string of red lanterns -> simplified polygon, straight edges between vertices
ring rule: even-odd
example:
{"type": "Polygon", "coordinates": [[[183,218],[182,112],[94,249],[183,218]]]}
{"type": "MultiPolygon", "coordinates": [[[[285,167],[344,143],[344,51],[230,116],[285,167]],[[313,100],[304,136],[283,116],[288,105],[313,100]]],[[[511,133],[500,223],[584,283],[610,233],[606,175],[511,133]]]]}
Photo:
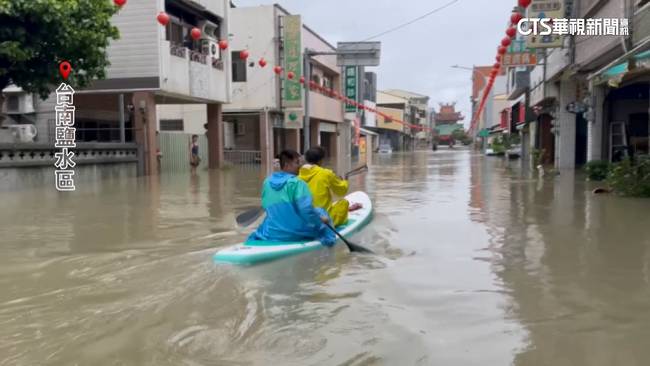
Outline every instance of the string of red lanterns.
{"type": "MultiPolygon", "coordinates": [[[[309,81],[309,86],[310,90],[317,90],[333,98],[341,101],[350,106],[354,107],[358,110],[364,110],[382,117],[386,120],[397,123],[415,130],[426,131],[431,131],[432,129],[424,126],[414,125],[392,117],[371,107],[368,107],[344,96],[332,89],[326,88],[318,84],[313,81],[309,81]]],[[[170,19],[169,15],[164,12],[160,12],[157,16],[158,23],[165,27],[169,23],[170,19]]],[[[199,28],[193,27],[190,32],[190,36],[195,40],[201,39],[202,33],[199,28]]],[[[246,60],[251,56],[248,50],[242,50],[239,54],[239,59],[246,60]]],[[[226,40],[220,40],[218,43],[220,49],[224,50],[230,46],[226,40]]],[[[280,76],[284,70],[280,65],[273,67],[273,72],[280,76]]],[[[267,65],[267,61],[263,57],[258,60],[259,67],[263,68],[267,65]]],[[[287,80],[293,80],[296,76],[294,72],[290,71],[286,73],[287,80]]],[[[118,6],[122,6],[128,0],[113,0],[118,6]]],[[[305,77],[300,75],[299,82],[305,88],[305,77]]]]}
{"type": "MultiPolygon", "coordinates": [[[[489,75],[489,80],[483,90],[482,97],[477,111],[473,117],[470,128],[471,132],[475,129],[485,106],[488,96],[501,69],[503,56],[507,52],[507,48],[512,44],[512,40],[516,37],[517,32],[516,27],[519,22],[524,16],[520,11],[514,11],[510,17],[510,24],[505,32],[506,36],[501,41],[497,49],[497,54],[495,58],[496,61],[489,75]]],[[[532,2],[532,0],[518,0],[519,7],[526,9],[532,2]]]]}

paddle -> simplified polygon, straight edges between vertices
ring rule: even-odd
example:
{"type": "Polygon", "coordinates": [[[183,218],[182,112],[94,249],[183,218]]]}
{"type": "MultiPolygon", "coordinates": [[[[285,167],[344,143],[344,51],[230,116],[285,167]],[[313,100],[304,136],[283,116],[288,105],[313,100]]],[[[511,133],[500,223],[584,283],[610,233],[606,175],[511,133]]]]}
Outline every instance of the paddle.
{"type": "Polygon", "coordinates": [[[356,244],[351,243],[343,236],[332,226],[328,223],[324,224],[337,235],[347,246],[350,251],[350,252],[367,253],[373,253],[372,251],[366,248],[356,244]]]}
{"type": "MultiPolygon", "coordinates": [[[[255,207],[244,212],[236,217],[236,221],[238,225],[243,227],[248,226],[254,222],[262,215],[264,211],[262,207],[255,207]]],[[[352,170],[345,175],[346,179],[353,175],[360,173],[368,168],[366,164],[363,165],[352,170]]]]}

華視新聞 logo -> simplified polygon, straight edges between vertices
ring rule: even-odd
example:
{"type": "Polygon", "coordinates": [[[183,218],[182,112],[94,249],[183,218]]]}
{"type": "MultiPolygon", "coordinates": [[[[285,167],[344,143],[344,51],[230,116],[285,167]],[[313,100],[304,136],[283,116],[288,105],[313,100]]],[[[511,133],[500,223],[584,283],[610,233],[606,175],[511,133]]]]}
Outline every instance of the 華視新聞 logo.
{"type": "Polygon", "coordinates": [[[524,36],[542,36],[561,35],[584,36],[625,36],[629,35],[629,21],[625,18],[590,18],[586,19],[582,18],[573,19],[561,18],[545,18],[523,18],[517,24],[517,29],[518,33],[524,36]]]}

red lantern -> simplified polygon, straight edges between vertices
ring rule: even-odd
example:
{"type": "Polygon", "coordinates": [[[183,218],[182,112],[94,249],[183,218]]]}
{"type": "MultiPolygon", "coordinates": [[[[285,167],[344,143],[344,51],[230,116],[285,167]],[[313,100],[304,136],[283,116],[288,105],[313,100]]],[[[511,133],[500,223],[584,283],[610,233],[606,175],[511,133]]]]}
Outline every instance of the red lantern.
{"type": "Polygon", "coordinates": [[[114,2],[117,6],[121,7],[125,5],[127,1],[128,0],[114,0],[114,2]]]}
{"type": "Polygon", "coordinates": [[[170,19],[169,15],[164,12],[160,12],[157,17],[158,22],[162,25],[165,26],[169,23],[170,19]]]}
{"type": "Polygon", "coordinates": [[[266,66],[267,65],[267,61],[263,58],[260,58],[259,62],[258,60],[258,63],[262,68],[266,66]]]}
{"type": "Polygon", "coordinates": [[[293,79],[295,75],[294,72],[289,71],[287,74],[287,78],[291,80],[292,79],[293,79]]]}
{"type": "Polygon", "coordinates": [[[301,76],[299,80],[300,83],[303,84],[304,84],[305,80],[304,76],[301,76]]]}
{"type": "Polygon", "coordinates": [[[275,66],[274,68],[274,72],[279,75],[279,73],[280,75],[282,71],[282,67],[280,66],[275,66]]]}
{"type": "Polygon", "coordinates": [[[198,40],[200,39],[202,34],[200,29],[195,27],[193,29],[192,27],[191,33],[190,31],[191,36],[194,40],[198,40]]]}
{"type": "Polygon", "coordinates": [[[500,63],[499,64],[498,62],[493,65],[493,66],[495,70],[499,70],[501,66],[500,63]]]}
{"type": "Polygon", "coordinates": [[[526,8],[531,4],[532,0],[519,0],[518,3],[520,7],[526,8]]]}
{"type": "Polygon", "coordinates": [[[504,37],[501,42],[501,45],[505,47],[508,47],[511,43],[511,39],[507,37],[504,37]]]}
{"type": "Polygon", "coordinates": [[[501,55],[497,55],[495,58],[495,59],[497,62],[501,62],[501,57],[502,59],[501,55]]]}
{"type": "Polygon", "coordinates": [[[240,59],[245,60],[249,57],[249,52],[245,50],[241,50],[243,51],[240,51],[239,56],[240,59]]]}
{"type": "Polygon", "coordinates": [[[228,41],[226,40],[222,40],[218,42],[220,50],[224,50],[228,48],[228,41]]]}
{"type": "Polygon", "coordinates": [[[507,36],[511,38],[514,38],[516,35],[516,28],[514,27],[509,27],[506,31],[507,36]]]}
{"type": "Polygon", "coordinates": [[[498,48],[498,54],[502,55],[506,53],[507,52],[507,48],[502,46],[498,48]]]}
{"type": "Polygon", "coordinates": [[[523,16],[521,13],[515,12],[516,13],[512,13],[511,18],[510,17],[512,25],[517,25],[522,18],[523,20],[523,16]]]}

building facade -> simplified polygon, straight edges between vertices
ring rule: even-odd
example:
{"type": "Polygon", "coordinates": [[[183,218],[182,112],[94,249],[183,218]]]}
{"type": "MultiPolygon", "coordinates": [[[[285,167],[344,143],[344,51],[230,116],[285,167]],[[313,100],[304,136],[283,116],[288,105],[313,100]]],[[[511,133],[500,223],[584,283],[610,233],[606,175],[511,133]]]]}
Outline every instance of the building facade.
{"type": "MultiPolygon", "coordinates": [[[[304,144],[304,129],[305,93],[309,92],[310,132],[310,145],[322,145],[326,149],[330,165],[337,167],[342,164],[344,144],[349,143],[349,136],[344,133],[345,128],[342,102],[323,92],[303,88],[299,82],[302,72],[296,72],[291,80],[284,71],[281,75],[274,73],[273,68],[279,65],[285,72],[299,65],[297,71],[302,71],[304,48],[321,52],[334,52],[336,48],[303,23],[301,17],[293,15],[278,5],[233,8],[231,13],[232,19],[231,57],[233,70],[232,79],[232,102],[225,107],[224,122],[226,153],[235,161],[250,152],[256,155],[266,172],[270,169],[273,156],[282,149],[289,148],[302,152],[304,144]],[[239,58],[240,52],[246,50],[251,56],[246,60],[239,58]],[[299,59],[296,64],[288,65],[291,57],[299,59]],[[287,52],[288,46],[293,48],[294,56],[287,52]],[[295,91],[291,96],[288,91],[295,91]]],[[[311,59],[311,74],[305,77],[307,83],[311,82],[328,89],[339,91],[341,87],[340,72],[335,56],[316,56],[311,59]]]]}
{"type": "MultiPolygon", "coordinates": [[[[229,0],[168,0],[164,1],[131,1],[113,17],[112,22],[120,31],[120,39],[112,41],[107,51],[111,66],[106,70],[106,79],[94,81],[91,86],[75,93],[76,137],[79,149],[107,149],[109,145],[117,149],[132,148],[138,150],[138,170],[140,174],[156,174],[160,171],[159,160],[160,151],[158,131],[160,122],[167,127],[178,124],[178,118],[159,118],[167,112],[163,105],[193,105],[206,114],[207,140],[204,150],[208,157],[210,167],[219,167],[223,162],[222,104],[230,102],[230,55],[217,46],[217,41],[228,38],[230,5],[229,0]],[[164,27],[155,18],[161,11],[169,14],[170,22],[164,27]],[[196,27],[202,32],[198,41],[190,38],[190,30],[196,27]]],[[[54,118],[55,94],[44,101],[24,95],[20,90],[9,90],[4,110],[11,114],[14,124],[33,124],[38,134],[33,145],[45,150],[54,143],[54,118]],[[33,102],[33,108],[20,109],[14,114],[14,99],[33,102]]],[[[91,163],[93,159],[79,159],[91,163]]],[[[110,161],[111,157],[107,156],[103,161],[110,161]]]]}

